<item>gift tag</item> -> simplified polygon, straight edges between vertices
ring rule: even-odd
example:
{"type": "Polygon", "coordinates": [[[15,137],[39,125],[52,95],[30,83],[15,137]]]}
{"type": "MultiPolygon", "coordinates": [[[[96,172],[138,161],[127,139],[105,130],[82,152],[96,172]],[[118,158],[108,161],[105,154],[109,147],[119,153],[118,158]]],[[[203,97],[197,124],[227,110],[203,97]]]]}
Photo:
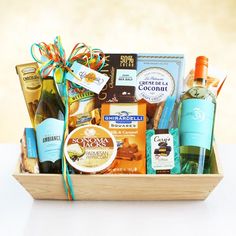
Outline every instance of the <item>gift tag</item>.
{"type": "Polygon", "coordinates": [[[171,134],[156,134],[151,137],[151,150],[152,164],[152,168],[155,170],[165,170],[172,169],[174,166],[174,157],[173,142],[173,138],[171,134]]]}
{"type": "Polygon", "coordinates": [[[74,62],[70,70],[66,75],[66,79],[79,85],[97,94],[99,94],[109,79],[109,77],[96,71],[77,62],[74,62]]]}

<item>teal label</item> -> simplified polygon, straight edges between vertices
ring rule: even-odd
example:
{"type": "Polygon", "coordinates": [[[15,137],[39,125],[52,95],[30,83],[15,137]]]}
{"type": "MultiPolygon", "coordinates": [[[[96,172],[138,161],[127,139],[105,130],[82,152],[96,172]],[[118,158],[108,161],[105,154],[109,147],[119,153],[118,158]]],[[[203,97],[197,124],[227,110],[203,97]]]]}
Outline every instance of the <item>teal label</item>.
{"type": "Polygon", "coordinates": [[[182,102],[182,108],[180,122],[180,146],[195,146],[205,148],[210,150],[211,146],[212,135],[214,118],[215,106],[212,102],[204,100],[198,99],[187,99],[182,102]]]}
{"type": "Polygon", "coordinates": [[[136,86],[136,70],[132,69],[117,69],[116,72],[116,86],[136,86]]]}
{"type": "Polygon", "coordinates": [[[37,152],[36,140],[35,136],[35,132],[33,128],[25,128],[26,143],[27,149],[27,157],[30,158],[36,158],[38,157],[37,152]]]}
{"type": "Polygon", "coordinates": [[[54,162],[61,158],[61,154],[63,141],[64,125],[64,121],[52,118],[48,118],[41,123],[36,127],[36,133],[38,148],[38,150],[40,162],[49,161],[50,161],[54,162]]]}

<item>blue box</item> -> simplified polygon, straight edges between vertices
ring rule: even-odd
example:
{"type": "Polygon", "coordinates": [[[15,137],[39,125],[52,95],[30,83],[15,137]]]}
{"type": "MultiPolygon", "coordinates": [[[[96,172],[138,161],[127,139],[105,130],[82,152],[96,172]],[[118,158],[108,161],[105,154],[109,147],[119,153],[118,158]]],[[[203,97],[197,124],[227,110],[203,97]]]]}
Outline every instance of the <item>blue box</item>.
{"type": "Polygon", "coordinates": [[[136,96],[137,100],[144,99],[148,102],[152,104],[159,103],[166,100],[167,96],[176,96],[177,100],[179,98],[183,90],[183,80],[184,58],[184,54],[138,54],[137,67],[137,75],[136,92],[136,96]]]}
{"type": "Polygon", "coordinates": [[[38,157],[37,150],[36,139],[35,132],[33,128],[25,128],[25,138],[26,142],[27,156],[29,158],[36,158],[38,157]]]}

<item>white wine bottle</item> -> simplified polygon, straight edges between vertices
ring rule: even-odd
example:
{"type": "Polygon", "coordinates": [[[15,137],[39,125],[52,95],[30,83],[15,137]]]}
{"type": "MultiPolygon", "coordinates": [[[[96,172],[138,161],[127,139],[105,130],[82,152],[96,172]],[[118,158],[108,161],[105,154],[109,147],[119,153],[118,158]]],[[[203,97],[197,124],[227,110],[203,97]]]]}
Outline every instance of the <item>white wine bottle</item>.
{"type": "Polygon", "coordinates": [[[208,70],[208,58],[201,56],[196,59],[194,82],[193,87],[188,90],[181,98],[179,113],[180,144],[181,169],[181,173],[186,174],[201,174],[209,171],[209,159],[212,143],[214,124],[216,104],[216,100],[214,95],[206,87],[206,82],[208,70]],[[205,166],[205,172],[204,170],[204,164],[205,166]]]}
{"type": "Polygon", "coordinates": [[[63,145],[64,123],[64,111],[65,109],[60,96],[58,93],[56,85],[53,77],[49,76],[43,79],[42,84],[42,90],[41,95],[38,106],[36,111],[34,123],[35,123],[36,131],[37,142],[39,155],[39,165],[41,173],[61,173],[61,156],[63,145]]]}

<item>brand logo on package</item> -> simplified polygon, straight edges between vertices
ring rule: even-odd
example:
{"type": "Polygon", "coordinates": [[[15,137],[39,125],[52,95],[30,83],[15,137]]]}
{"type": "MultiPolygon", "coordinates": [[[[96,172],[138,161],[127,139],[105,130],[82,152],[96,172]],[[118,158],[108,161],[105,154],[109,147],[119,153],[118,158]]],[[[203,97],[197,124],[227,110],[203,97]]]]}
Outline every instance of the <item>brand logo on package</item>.
{"type": "Polygon", "coordinates": [[[193,111],[194,115],[193,119],[201,121],[204,121],[205,119],[205,113],[199,108],[194,108],[193,111]]]}
{"type": "Polygon", "coordinates": [[[144,121],[144,116],[137,115],[133,115],[129,112],[125,111],[120,111],[113,115],[105,115],[104,118],[105,121],[109,121],[110,123],[110,127],[113,128],[136,128],[137,126],[137,122],[144,121]]]}
{"type": "Polygon", "coordinates": [[[192,116],[192,119],[196,121],[201,122],[205,120],[205,113],[198,107],[194,107],[196,108],[193,108],[192,112],[187,113],[186,115],[188,115],[192,116]]]}
{"type": "Polygon", "coordinates": [[[28,68],[23,68],[22,71],[23,74],[34,73],[36,72],[36,68],[32,67],[26,67],[28,68]]]}
{"type": "Polygon", "coordinates": [[[175,84],[174,79],[170,73],[162,68],[157,67],[153,67],[153,68],[144,69],[144,70],[140,72],[137,76],[136,94],[138,99],[144,99],[150,103],[158,103],[164,101],[169,96],[173,95],[175,87],[175,84]]]}
{"type": "Polygon", "coordinates": [[[168,170],[173,168],[174,166],[174,161],[173,142],[173,138],[171,134],[159,134],[157,135],[153,135],[151,138],[151,152],[152,168],[155,170],[168,170]]]}
{"type": "Polygon", "coordinates": [[[134,67],[134,63],[135,61],[133,56],[131,55],[121,55],[120,60],[120,67],[134,67]]]}

